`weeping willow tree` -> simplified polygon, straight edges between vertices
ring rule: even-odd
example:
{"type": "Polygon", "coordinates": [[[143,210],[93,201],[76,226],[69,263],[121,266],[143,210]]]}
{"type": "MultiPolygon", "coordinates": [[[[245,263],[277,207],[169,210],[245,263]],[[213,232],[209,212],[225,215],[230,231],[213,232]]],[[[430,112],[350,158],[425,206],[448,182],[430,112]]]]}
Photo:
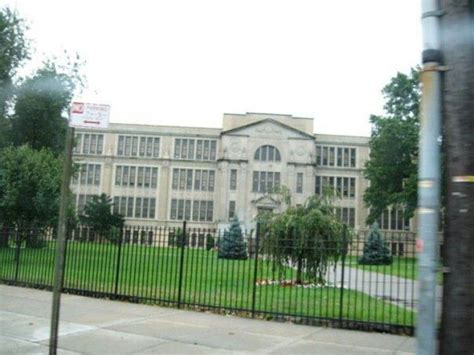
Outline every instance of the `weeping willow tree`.
{"type": "Polygon", "coordinates": [[[329,196],[313,196],[308,199],[304,205],[293,207],[288,207],[284,212],[267,217],[262,223],[263,238],[262,243],[263,252],[267,261],[272,264],[273,272],[278,273],[280,279],[284,278],[289,268],[296,269],[296,284],[302,284],[305,279],[312,282],[325,284],[324,276],[329,266],[335,264],[339,259],[346,252],[350,234],[349,228],[337,218],[329,196]]]}

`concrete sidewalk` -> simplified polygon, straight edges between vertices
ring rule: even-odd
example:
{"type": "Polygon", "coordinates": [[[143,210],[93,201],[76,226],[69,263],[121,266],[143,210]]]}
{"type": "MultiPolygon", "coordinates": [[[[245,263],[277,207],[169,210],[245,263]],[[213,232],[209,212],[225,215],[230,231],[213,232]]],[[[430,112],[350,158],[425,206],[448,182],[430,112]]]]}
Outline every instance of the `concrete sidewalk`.
{"type": "MultiPolygon", "coordinates": [[[[324,354],[404,354],[413,353],[415,349],[415,339],[409,337],[305,326],[272,322],[151,306],[134,304],[69,295],[62,295],[59,353],[70,354],[80,353],[99,354],[140,353],[214,353],[218,354],[233,353],[269,353],[284,354],[301,353],[324,354]]],[[[0,354],[23,353],[48,353],[50,315],[52,292],[0,285],[0,354]]]]}

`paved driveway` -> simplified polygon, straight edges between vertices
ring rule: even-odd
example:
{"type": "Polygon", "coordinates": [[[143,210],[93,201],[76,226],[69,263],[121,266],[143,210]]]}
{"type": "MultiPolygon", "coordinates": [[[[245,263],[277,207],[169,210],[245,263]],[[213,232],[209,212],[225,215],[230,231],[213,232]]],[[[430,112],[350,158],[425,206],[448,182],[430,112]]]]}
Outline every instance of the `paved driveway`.
{"type": "MultiPolygon", "coordinates": [[[[349,267],[345,267],[344,274],[344,288],[361,291],[374,297],[380,298],[399,306],[415,310],[419,297],[419,283],[418,281],[370,271],[349,267]]],[[[328,279],[332,284],[340,285],[342,281],[342,268],[338,265],[337,269],[330,268],[328,271],[328,279]]],[[[437,307],[438,315],[440,317],[442,293],[442,287],[437,285],[437,307]]]]}

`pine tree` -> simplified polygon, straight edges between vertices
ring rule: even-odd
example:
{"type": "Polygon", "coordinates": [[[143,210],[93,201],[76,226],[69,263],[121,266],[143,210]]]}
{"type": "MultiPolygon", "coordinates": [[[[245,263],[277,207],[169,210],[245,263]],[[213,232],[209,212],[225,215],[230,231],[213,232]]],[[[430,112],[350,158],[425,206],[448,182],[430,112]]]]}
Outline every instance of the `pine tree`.
{"type": "Polygon", "coordinates": [[[231,223],[230,230],[225,232],[222,240],[219,244],[219,252],[218,257],[224,259],[245,260],[248,258],[247,253],[246,243],[244,241],[239,221],[236,217],[231,223]]]}
{"type": "Polygon", "coordinates": [[[364,246],[363,253],[362,257],[359,258],[358,263],[365,265],[388,265],[392,263],[392,257],[390,254],[390,252],[380,234],[377,223],[374,223],[371,228],[368,239],[364,246]]]}

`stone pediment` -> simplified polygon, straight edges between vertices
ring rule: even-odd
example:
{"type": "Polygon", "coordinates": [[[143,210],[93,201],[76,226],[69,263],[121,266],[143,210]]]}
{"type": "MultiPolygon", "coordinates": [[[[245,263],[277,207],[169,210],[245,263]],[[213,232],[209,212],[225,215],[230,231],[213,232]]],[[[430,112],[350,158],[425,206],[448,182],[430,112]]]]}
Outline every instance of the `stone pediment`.
{"type": "Polygon", "coordinates": [[[272,137],[277,136],[279,137],[284,136],[288,138],[305,139],[309,139],[314,140],[314,136],[308,134],[295,128],[282,123],[270,118],[269,118],[238,127],[222,132],[221,135],[240,135],[256,137],[272,137]]]}
{"type": "Polygon", "coordinates": [[[252,201],[256,207],[267,208],[274,208],[280,205],[280,201],[277,200],[271,197],[271,196],[266,195],[252,201]]]}

